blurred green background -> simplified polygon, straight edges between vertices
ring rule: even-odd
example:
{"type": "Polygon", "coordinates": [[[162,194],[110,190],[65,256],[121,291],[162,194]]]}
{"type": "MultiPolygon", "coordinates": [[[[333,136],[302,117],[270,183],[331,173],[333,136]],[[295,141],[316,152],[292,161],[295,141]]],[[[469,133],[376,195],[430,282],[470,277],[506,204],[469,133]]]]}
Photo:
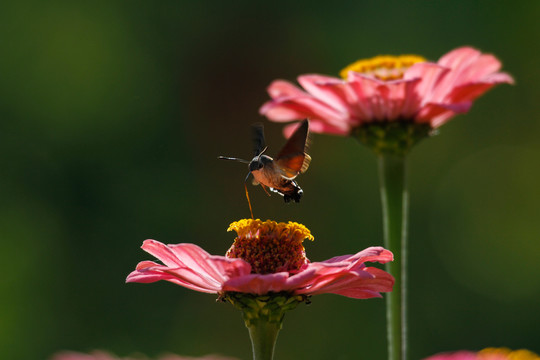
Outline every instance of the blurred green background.
{"type": "MultiPolygon", "coordinates": [[[[420,144],[410,158],[410,359],[418,359],[442,351],[502,346],[540,351],[540,213],[539,68],[540,2],[472,1],[273,1],[164,1],[109,2],[57,1],[13,1],[1,4],[0,19],[0,238],[3,273],[0,279],[0,359],[45,359],[60,349],[78,350],[105,349],[124,356],[137,351],[152,356],[165,351],[194,356],[216,353],[250,359],[250,343],[239,312],[229,305],[215,302],[216,296],[194,292],[168,283],[124,284],[125,278],[138,262],[152,257],[138,248],[146,237],[168,243],[193,242],[216,254],[225,254],[235,235],[225,232],[230,222],[249,216],[243,185],[246,166],[217,160],[217,155],[251,156],[250,123],[264,121],[271,155],[284,143],[280,126],[258,116],[258,107],[269,98],[264,89],[275,77],[293,80],[301,73],[337,74],[342,67],[357,59],[382,54],[418,53],[434,60],[457,46],[470,45],[497,55],[517,81],[517,86],[501,85],[477,101],[469,114],[457,117],[442,128],[439,135],[420,144]]],[[[260,188],[249,188],[256,217],[303,222],[317,238],[306,249],[313,262],[382,243],[381,218],[375,156],[352,139],[314,134],[312,138],[310,171],[298,179],[306,194],[301,203],[285,205],[279,196],[268,198],[260,188]]],[[[385,359],[386,350],[384,300],[376,299],[362,301],[324,294],[288,314],[277,344],[276,359],[385,359]]]]}

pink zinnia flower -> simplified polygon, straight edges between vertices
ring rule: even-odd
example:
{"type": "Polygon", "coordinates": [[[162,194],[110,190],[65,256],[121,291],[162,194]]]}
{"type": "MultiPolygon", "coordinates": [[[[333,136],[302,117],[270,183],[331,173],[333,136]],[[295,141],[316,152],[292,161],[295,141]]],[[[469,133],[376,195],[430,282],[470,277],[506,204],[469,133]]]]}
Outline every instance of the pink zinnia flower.
{"type": "Polygon", "coordinates": [[[238,235],[226,256],[211,255],[198,246],[191,244],[166,245],[154,240],[145,240],[142,248],[160,260],[163,264],[150,261],[140,262],[135,269],[127,278],[127,282],[149,283],[164,280],[201,292],[221,294],[236,293],[263,295],[271,293],[283,293],[305,296],[326,293],[332,293],[359,299],[381,297],[380,292],[391,292],[394,280],[391,275],[380,269],[366,266],[365,262],[375,262],[385,263],[394,259],[391,252],[380,247],[371,247],[356,254],[335,257],[321,262],[310,262],[306,257],[302,243],[304,239],[314,240],[308,229],[302,225],[294,222],[284,223],[246,219],[231,224],[228,231],[235,230],[238,235]]]}
{"type": "MultiPolygon", "coordinates": [[[[286,122],[306,118],[310,118],[310,131],[340,135],[350,135],[353,130],[367,124],[401,122],[429,125],[431,129],[437,128],[457,114],[467,112],[475,99],[498,83],[513,83],[513,77],[500,71],[501,63],[494,55],[482,53],[472,47],[462,47],[452,51],[441,57],[437,63],[429,62],[423,58],[415,55],[393,56],[380,56],[366,60],[361,60],[348,66],[341,73],[344,80],[334,77],[312,74],[298,76],[298,82],[304,89],[299,88],[287,81],[277,80],[271,83],[267,91],[272,99],[261,107],[260,113],[277,122],[286,122]]],[[[286,135],[291,133],[297,124],[285,128],[286,135]]]]}
{"type": "Polygon", "coordinates": [[[444,353],[435,355],[423,360],[540,360],[540,356],[536,354],[524,349],[513,351],[506,348],[487,348],[477,352],[465,351],[461,351],[450,353],[444,353]]]}
{"type": "Polygon", "coordinates": [[[383,270],[365,266],[365,261],[385,263],[394,259],[392,253],[380,247],[372,247],[353,255],[335,257],[325,261],[312,263],[305,257],[305,250],[302,244],[305,239],[314,240],[310,231],[302,225],[294,222],[280,223],[250,219],[244,219],[231,224],[228,231],[237,231],[237,237],[225,256],[211,255],[194,244],[166,245],[153,240],[144,241],[142,248],[160,260],[163,264],[150,261],[139,262],[135,271],[129,274],[126,281],[146,283],[164,280],[201,292],[219,294],[220,300],[229,302],[242,311],[245,324],[249,331],[254,357],[258,359],[272,359],[276,340],[286,311],[293,309],[301,302],[309,302],[309,295],[331,293],[359,299],[381,297],[380,292],[391,292],[395,279],[383,270]]]}

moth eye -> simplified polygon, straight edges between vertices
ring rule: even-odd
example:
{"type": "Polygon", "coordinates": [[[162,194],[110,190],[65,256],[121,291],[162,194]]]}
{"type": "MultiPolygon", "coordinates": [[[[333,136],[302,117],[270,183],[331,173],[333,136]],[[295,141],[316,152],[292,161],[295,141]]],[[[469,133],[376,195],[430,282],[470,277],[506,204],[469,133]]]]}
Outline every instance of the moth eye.
{"type": "Polygon", "coordinates": [[[249,165],[249,170],[252,171],[260,170],[264,165],[262,165],[264,164],[260,161],[253,160],[249,165]]]}

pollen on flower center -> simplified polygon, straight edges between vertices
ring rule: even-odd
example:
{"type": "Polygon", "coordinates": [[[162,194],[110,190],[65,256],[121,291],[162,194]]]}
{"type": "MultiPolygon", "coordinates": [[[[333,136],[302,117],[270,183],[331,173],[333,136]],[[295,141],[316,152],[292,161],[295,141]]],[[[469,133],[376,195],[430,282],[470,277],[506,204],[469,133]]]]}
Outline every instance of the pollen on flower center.
{"type": "Polygon", "coordinates": [[[230,258],[240,258],[249,263],[252,267],[252,273],[265,274],[283,271],[295,272],[310,261],[305,257],[305,250],[302,243],[305,239],[314,240],[309,230],[303,225],[295,222],[281,223],[269,220],[265,221],[250,219],[245,219],[232,223],[229,227],[227,231],[237,231],[237,236],[233,244],[225,255],[230,258]]]}
{"type": "Polygon", "coordinates": [[[426,59],[417,55],[403,55],[397,56],[385,55],[381,55],[368,59],[361,59],[347,66],[340,72],[340,76],[346,80],[349,71],[352,71],[375,77],[376,78],[384,81],[401,79],[407,69],[411,67],[413,64],[426,61],[426,59]]]}
{"type": "Polygon", "coordinates": [[[479,351],[478,356],[479,359],[490,359],[497,355],[501,356],[503,358],[510,360],[540,360],[540,356],[532,352],[525,349],[517,350],[513,351],[507,348],[487,348],[479,351]]]}

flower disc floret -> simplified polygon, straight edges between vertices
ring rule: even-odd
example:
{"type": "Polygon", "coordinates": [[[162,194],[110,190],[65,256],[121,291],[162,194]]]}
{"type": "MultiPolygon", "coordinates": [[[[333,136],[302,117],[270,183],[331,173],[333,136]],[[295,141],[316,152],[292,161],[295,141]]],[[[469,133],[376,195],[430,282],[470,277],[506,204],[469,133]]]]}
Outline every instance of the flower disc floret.
{"type": "Polygon", "coordinates": [[[385,81],[401,79],[408,68],[409,68],[416,63],[427,61],[424,57],[417,55],[402,55],[398,56],[384,55],[380,55],[369,59],[361,59],[347,66],[340,72],[340,76],[345,79],[347,79],[349,71],[353,71],[357,73],[361,73],[365,75],[369,75],[381,80],[385,81]]]}
{"type": "Polygon", "coordinates": [[[506,348],[488,348],[481,350],[478,354],[480,359],[495,359],[498,355],[501,359],[510,360],[540,360],[540,356],[528,350],[524,349],[517,350],[513,350],[506,348]]]}
{"type": "Polygon", "coordinates": [[[238,235],[230,249],[227,252],[226,256],[230,258],[236,258],[243,259],[251,265],[252,269],[252,273],[263,274],[275,273],[280,271],[295,272],[310,261],[306,257],[305,250],[302,244],[305,239],[314,240],[314,238],[305,226],[296,222],[280,223],[271,220],[263,221],[256,219],[244,219],[233,223],[229,226],[228,231],[236,231],[238,235]]]}

